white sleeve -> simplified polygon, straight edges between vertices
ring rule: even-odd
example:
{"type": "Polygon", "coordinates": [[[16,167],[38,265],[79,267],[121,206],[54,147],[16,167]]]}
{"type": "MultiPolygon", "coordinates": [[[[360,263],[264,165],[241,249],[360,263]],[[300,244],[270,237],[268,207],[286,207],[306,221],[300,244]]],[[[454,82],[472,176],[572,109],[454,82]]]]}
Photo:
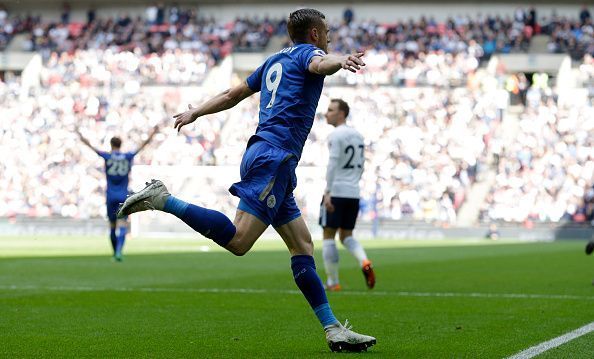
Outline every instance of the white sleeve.
{"type": "Polygon", "coordinates": [[[329,154],[330,154],[327,168],[326,179],[326,193],[330,193],[334,180],[338,163],[340,156],[340,143],[336,136],[330,136],[328,144],[329,148],[329,154]]]}

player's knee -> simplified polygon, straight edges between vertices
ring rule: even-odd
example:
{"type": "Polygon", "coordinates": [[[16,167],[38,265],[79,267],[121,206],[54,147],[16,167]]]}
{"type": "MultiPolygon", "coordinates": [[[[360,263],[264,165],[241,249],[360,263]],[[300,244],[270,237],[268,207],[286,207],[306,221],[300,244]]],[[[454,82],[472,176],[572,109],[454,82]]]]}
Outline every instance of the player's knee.
{"type": "Polygon", "coordinates": [[[307,233],[303,235],[303,237],[304,243],[305,243],[312,246],[313,248],[313,243],[311,234],[308,231],[307,233]]]}
{"type": "Polygon", "coordinates": [[[225,247],[228,251],[237,256],[244,256],[247,251],[236,239],[234,236],[233,240],[228,243],[225,247]]]}
{"type": "Polygon", "coordinates": [[[336,234],[336,229],[334,228],[328,227],[324,227],[323,230],[323,235],[324,239],[334,239],[336,234]]]}
{"type": "Polygon", "coordinates": [[[309,255],[313,255],[314,247],[314,245],[312,239],[311,234],[307,233],[308,234],[303,235],[302,240],[300,244],[302,252],[309,255]]]}
{"type": "Polygon", "coordinates": [[[233,254],[236,256],[244,256],[249,250],[249,249],[239,246],[227,246],[226,248],[233,254]]]}
{"type": "Polygon", "coordinates": [[[344,242],[345,239],[351,236],[352,236],[352,230],[348,230],[340,229],[339,232],[339,238],[341,242],[344,242]]]}
{"type": "Polygon", "coordinates": [[[229,251],[233,254],[237,256],[242,256],[246,254],[251,248],[251,246],[247,244],[247,242],[244,237],[245,237],[241,232],[237,232],[233,238],[225,247],[229,251]]]}

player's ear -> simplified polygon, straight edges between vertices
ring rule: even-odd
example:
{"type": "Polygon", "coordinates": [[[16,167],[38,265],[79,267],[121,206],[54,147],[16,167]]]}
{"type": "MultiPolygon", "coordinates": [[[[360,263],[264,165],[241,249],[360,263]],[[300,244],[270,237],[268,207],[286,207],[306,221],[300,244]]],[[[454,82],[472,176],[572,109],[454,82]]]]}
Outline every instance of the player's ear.
{"type": "Polygon", "coordinates": [[[311,38],[316,42],[319,40],[319,36],[320,36],[318,28],[314,26],[314,27],[311,28],[310,33],[311,38]]]}

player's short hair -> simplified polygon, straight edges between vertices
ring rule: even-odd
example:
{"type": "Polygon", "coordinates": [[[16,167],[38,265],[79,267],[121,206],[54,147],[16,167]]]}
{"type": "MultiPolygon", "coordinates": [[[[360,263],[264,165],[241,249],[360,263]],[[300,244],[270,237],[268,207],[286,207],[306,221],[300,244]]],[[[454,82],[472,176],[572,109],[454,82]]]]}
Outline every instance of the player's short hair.
{"type": "Polygon", "coordinates": [[[111,146],[116,148],[120,148],[122,144],[122,140],[118,137],[113,137],[112,139],[111,137],[110,144],[111,146]]]}
{"type": "Polygon", "coordinates": [[[287,25],[288,34],[293,43],[301,43],[306,41],[309,29],[322,24],[322,19],[325,19],[325,15],[318,10],[307,8],[302,9],[290,13],[287,25]]]}
{"type": "Polygon", "coordinates": [[[330,101],[338,104],[338,110],[344,112],[345,116],[345,118],[348,117],[350,110],[348,103],[341,99],[333,99],[330,101]]]}

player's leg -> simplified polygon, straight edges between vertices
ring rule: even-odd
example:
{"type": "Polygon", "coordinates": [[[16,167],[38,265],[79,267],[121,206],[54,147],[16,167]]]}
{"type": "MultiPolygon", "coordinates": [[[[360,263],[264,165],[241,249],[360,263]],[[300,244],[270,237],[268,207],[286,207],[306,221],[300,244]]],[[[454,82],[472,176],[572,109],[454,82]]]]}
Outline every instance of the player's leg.
{"type": "Polygon", "coordinates": [[[268,225],[254,215],[241,209],[237,209],[235,219],[233,223],[236,229],[235,235],[233,237],[225,247],[228,250],[232,253],[239,256],[243,255],[248,252],[256,241],[266,229],[268,225]]]}
{"type": "Polygon", "coordinates": [[[308,229],[302,217],[300,216],[287,223],[275,227],[287,246],[291,255],[291,266],[295,282],[312,308],[318,319],[324,328],[328,344],[332,351],[360,351],[365,350],[376,343],[376,338],[352,332],[348,326],[341,325],[335,317],[330,307],[321,281],[316,272],[313,254],[313,243],[308,229]]]}
{"type": "Polygon", "coordinates": [[[251,213],[245,210],[248,206],[243,206],[241,201],[234,220],[232,223],[223,213],[188,203],[172,196],[166,200],[163,211],[174,215],[181,219],[193,229],[236,255],[241,256],[248,252],[256,241],[269,225],[251,213]]]}
{"type": "Polygon", "coordinates": [[[149,210],[157,210],[170,213],[179,218],[196,231],[220,245],[224,247],[229,243],[234,236],[236,231],[235,227],[231,221],[225,215],[220,212],[201,207],[184,201],[171,195],[163,183],[158,180],[152,180],[145,188],[140,191],[129,196],[119,209],[118,213],[118,217],[123,217],[133,213],[149,210]]]}
{"type": "Polygon", "coordinates": [[[335,240],[334,239],[336,232],[336,228],[324,227],[323,230],[323,242],[322,253],[324,262],[324,266],[326,274],[326,289],[330,291],[340,291],[341,289],[339,278],[339,255],[335,240]]]}
{"type": "Polygon", "coordinates": [[[110,241],[113,253],[115,256],[116,250],[117,241],[116,228],[116,221],[111,221],[110,219],[109,223],[110,229],[110,241]]]}
{"type": "Polygon", "coordinates": [[[169,213],[179,218],[194,230],[237,255],[245,254],[268,226],[255,216],[241,209],[237,210],[234,223],[223,213],[186,202],[171,195],[161,181],[153,180],[142,190],[128,197],[120,209],[119,216],[147,210],[157,210],[169,213]]]}
{"type": "Polygon", "coordinates": [[[314,311],[320,322],[324,328],[334,325],[338,322],[330,308],[322,282],[317,274],[313,254],[313,244],[311,235],[302,217],[299,217],[287,223],[274,227],[285,243],[291,255],[291,266],[295,282],[314,311]]]}
{"type": "Polygon", "coordinates": [[[339,277],[338,273],[339,265],[339,253],[334,239],[337,231],[336,220],[336,210],[332,212],[328,212],[322,200],[320,207],[320,212],[319,223],[323,229],[323,241],[322,252],[326,277],[326,289],[330,291],[340,291],[341,287],[339,283],[339,277]]]}
{"type": "Polygon", "coordinates": [[[263,141],[250,144],[244,155],[240,169],[241,181],[233,185],[230,189],[231,193],[241,198],[234,223],[221,212],[205,208],[189,203],[170,195],[162,181],[153,180],[145,189],[128,197],[120,209],[118,216],[148,210],[158,210],[170,213],[178,217],[196,231],[237,255],[243,255],[248,251],[270,223],[272,216],[269,212],[274,211],[277,206],[271,191],[280,190],[279,185],[275,179],[280,166],[287,161],[284,156],[288,155],[263,141]]]}
{"type": "Polygon", "coordinates": [[[366,253],[360,242],[356,240],[353,236],[353,231],[340,228],[339,231],[339,237],[341,241],[344,246],[357,260],[362,269],[366,284],[369,289],[372,289],[375,285],[375,274],[372,263],[368,258],[366,253]]]}
{"type": "Polygon", "coordinates": [[[112,242],[113,251],[114,255],[113,256],[116,261],[122,261],[122,249],[124,244],[127,227],[126,226],[126,218],[117,218],[117,214],[119,203],[123,202],[126,198],[119,198],[111,197],[113,198],[108,198],[107,203],[108,219],[109,217],[111,228],[111,232],[110,234],[112,242]]]}
{"type": "Polygon", "coordinates": [[[122,252],[125,241],[126,234],[127,230],[127,224],[126,219],[118,219],[116,222],[116,246],[114,254],[114,258],[118,261],[122,261],[122,252]]]}
{"type": "Polygon", "coordinates": [[[110,241],[113,252],[114,259],[117,252],[117,217],[116,215],[118,206],[117,201],[114,201],[113,198],[107,197],[106,200],[106,205],[107,215],[110,227],[110,241]]]}
{"type": "Polygon", "coordinates": [[[362,267],[365,262],[369,261],[366,253],[360,242],[356,240],[353,236],[353,229],[348,229],[340,228],[338,232],[339,234],[339,238],[344,247],[354,256],[362,267]]]}
{"type": "Polygon", "coordinates": [[[340,220],[339,239],[344,246],[357,260],[362,269],[368,288],[372,289],[375,285],[375,275],[371,261],[368,258],[366,252],[358,240],[356,240],[353,235],[353,230],[356,224],[356,221],[359,209],[359,200],[343,198],[340,205],[342,209],[342,215],[340,220]]]}

